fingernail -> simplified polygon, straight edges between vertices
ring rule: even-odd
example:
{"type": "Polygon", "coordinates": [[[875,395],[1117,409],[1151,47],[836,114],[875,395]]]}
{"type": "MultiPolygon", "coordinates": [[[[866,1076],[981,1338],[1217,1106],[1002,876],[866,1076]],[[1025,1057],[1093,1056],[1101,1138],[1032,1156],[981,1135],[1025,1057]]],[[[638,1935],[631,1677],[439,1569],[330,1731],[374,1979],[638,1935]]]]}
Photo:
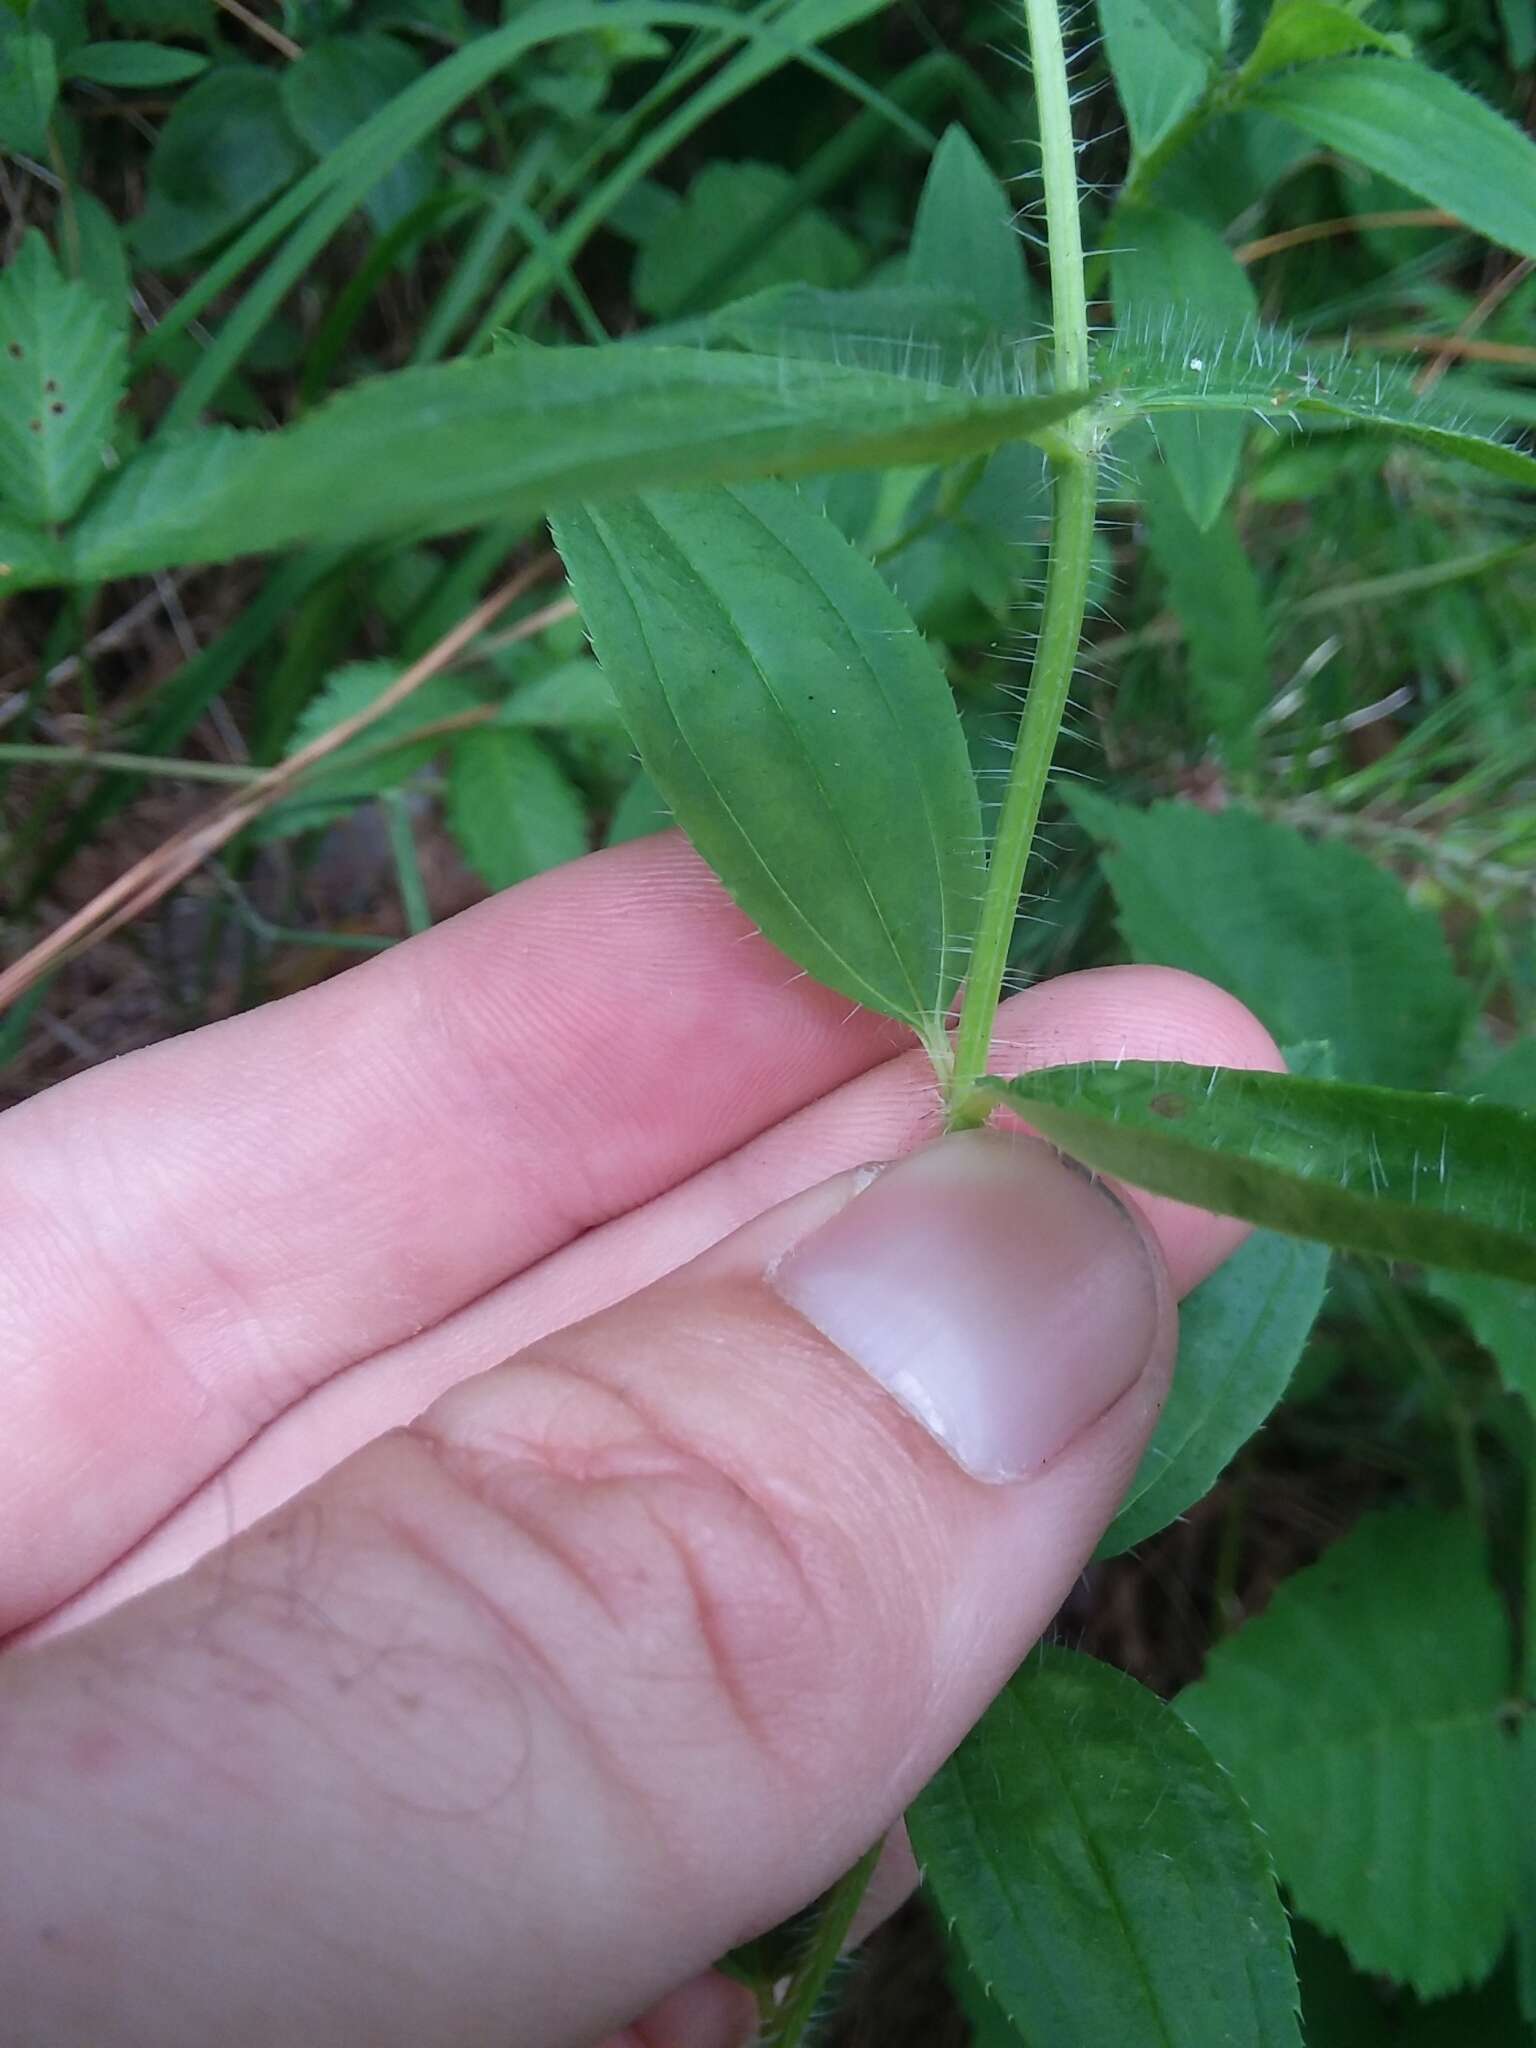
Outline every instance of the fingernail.
{"type": "Polygon", "coordinates": [[[974,1476],[995,1482],[1021,1477],[1052,1459],[1132,1386],[1152,1357],[1160,1326],[1164,1277],[1143,1232],[1114,1196],[1039,1140],[992,1130],[949,1136],[887,1169],[830,1220],[786,1255],[769,1278],[779,1295],[889,1391],[974,1476]]]}

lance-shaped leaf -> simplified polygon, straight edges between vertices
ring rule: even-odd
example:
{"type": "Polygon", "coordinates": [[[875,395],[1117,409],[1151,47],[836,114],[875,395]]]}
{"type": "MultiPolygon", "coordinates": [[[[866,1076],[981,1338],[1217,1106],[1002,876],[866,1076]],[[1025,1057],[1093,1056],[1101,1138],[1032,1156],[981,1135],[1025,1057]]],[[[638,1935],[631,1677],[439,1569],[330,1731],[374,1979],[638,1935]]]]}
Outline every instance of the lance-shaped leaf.
{"type": "Polygon", "coordinates": [[[1153,0],[1099,0],[1098,14],[1115,83],[1138,159],[1149,154],[1198,100],[1210,79],[1216,52],[1201,20],[1190,21],[1190,9],[1179,6],[1164,10],[1153,0]]]}
{"type": "MultiPolygon", "coordinates": [[[[1536,1294],[1530,1287],[1480,1274],[1439,1274],[1432,1277],[1433,1288],[1461,1311],[1474,1335],[1495,1360],[1506,1386],[1536,1407],[1536,1294]]],[[[1476,1094],[1536,1112],[1536,1040],[1527,1039],[1513,1046],[1477,1079],[1476,1094]]],[[[1536,1828],[1536,1812],[1533,1808],[1533,1832],[1536,1828]]]]}
{"type": "MultiPolygon", "coordinates": [[[[1172,1384],[1152,1437],[1118,1511],[1094,1555],[1105,1558],[1121,1554],[1168,1524],[1204,1495],[1285,1394],[1324,1299],[1329,1262],[1327,1248],[1259,1230],[1180,1305],[1178,1355],[1172,1384]]],[[[1332,1048],[1316,1040],[1283,1049],[1288,1070],[1314,1076],[1332,1076],[1332,1048]]]]}
{"type": "Polygon", "coordinates": [[[1257,1232],[1180,1306],[1178,1359],[1169,1395],[1130,1487],[1096,1554],[1112,1557],[1146,1540],[1200,1500],[1285,1394],[1323,1300],[1329,1257],[1325,1248],[1268,1232],[1257,1232]]]}
{"type": "Polygon", "coordinates": [[[763,355],[812,357],[929,381],[957,381],[995,364],[998,380],[1006,373],[1017,383],[1019,370],[1033,365],[1035,351],[1001,350],[994,327],[972,294],[916,283],[837,290],[798,284],[771,287],[724,307],[703,324],[708,336],[763,355]]]}
{"type": "Polygon", "coordinates": [[[926,1882],[975,1975],[1030,2048],[1215,2048],[1299,2048],[1298,1995],[1286,1923],[1265,1844],[1228,1776],[1176,1713],[1134,1681],[1089,1658],[1053,1648],[1031,1658],[910,1811],[908,1829],[926,1882]]]}
{"type": "Polygon", "coordinates": [[[965,969],[981,882],[982,823],[959,720],[944,675],[901,604],[872,566],[787,486],[758,485],[648,496],[562,515],[554,530],[589,632],[652,781],[680,823],[762,931],[820,981],[933,1037],[965,969]]]}
{"type": "Polygon", "coordinates": [[[1449,211],[1475,231],[1526,255],[1536,257],[1536,145],[1520,130],[1446,76],[1419,63],[1376,55],[1353,55],[1307,65],[1264,81],[1248,95],[1248,103],[1283,118],[1314,138],[1449,211]]]}
{"type": "Polygon", "coordinates": [[[1041,431],[1085,402],[1082,395],[983,396],[833,364],[681,349],[618,346],[600,349],[518,347],[494,358],[409,370],[366,381],[295,426],[268,435],[210,431],[144,453],[85,522],[77,538],[76,574],[85,581],[323,541],[328,545],[445,532],[638,488],[962,458],[1041,431]]]}
{"type": "Polygon", "coordinates": [[[1032,297],[1014,221],[1014,207],[964,128],[956,123],[945,132],[936,151],[919,202],[908,262],[909,283],[978,302],[999,331],[1017,334],[1029,324],[1033,314],[1032,297]]]}
{"type": "Polygon", "coordinates": [[[1536,456],[1508,441],[1476,431],[1449,403],[1413,392],[1409,372],[1332,353],[1309,351],[1282,329],[1225,330],[1197,319],[1169,316],[1149,324],[1133,323],[1097,352],[1093,372],[1103,388],[1099,406],[1109,428],[1162,414],[1249,412],[1265,420],[1303,427],[1311,419],[1355,426],[1419,446],[1443,459],[1464,461],[1525,490],[1536,486],[1536,456]]]}
{"type": "Polygon", "coordinates": [[[1098,1063],[1041,1070],[1011,1081],[987,1080],[981,1088],[1082,1163],[1146,1189],[1285,1232],[1354,1250],[1536,1281],[1536,1115],[1496,1103],[1274,1074],[1156,1062],[1098,1063]]]}

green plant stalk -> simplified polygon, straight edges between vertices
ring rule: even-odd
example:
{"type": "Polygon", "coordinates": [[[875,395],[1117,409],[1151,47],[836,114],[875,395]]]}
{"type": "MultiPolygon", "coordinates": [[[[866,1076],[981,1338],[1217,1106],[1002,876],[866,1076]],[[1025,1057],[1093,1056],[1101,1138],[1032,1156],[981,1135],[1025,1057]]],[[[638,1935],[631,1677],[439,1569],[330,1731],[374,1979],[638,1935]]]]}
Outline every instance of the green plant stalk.
{"type": "MultiPolygon", "coordinates": [[[[948,1089],[950,1128],[963,1129],[984,1123],[990,1106],[973,1099],[974,1085],[985,1073],[1020,898],[1049,773],[1078,658],[1086,610],[1097,494],[1097,430],[1086,415],[1067,421],[1053,459],[1050,555],[1040,631],[1016,750],[994,841],[948,1089]]],[[[1057,0],[1024,0],[1038,102],[1052,293],[1055,378],[1061,390],[1083,390],[1088,384],[1088,326],[1078,189],[1069,88],[1057,0]]]]}
{"type": "Polygon", "coordinates": [[[259,769],[236,765],[40,743],[0,743],[0,762],[11,764],[33,764],[51,768],[78,768],[116,771],[171,780],[216,782],[222,784],[244,784],[256,779],[259,769]]]}
{"type": "Polygon", "coordinates": [[[431,928],[432,918],[416,846],[412,820],[407,798],[399,791],[386,792],[385,806],[391,851],[395,866],[401,904],[408,932],[416,937],[431,928]]]}
{"type": "Polygon", "coordinates": [[[851,1870],[826,1893],[814,1932],[783,1996],[763,2013],[761,2048],[797,2048],[809,2039],[829,1979],[836,1966],[883,1847],[883,1840],[874,1844],[851,1870]]]}

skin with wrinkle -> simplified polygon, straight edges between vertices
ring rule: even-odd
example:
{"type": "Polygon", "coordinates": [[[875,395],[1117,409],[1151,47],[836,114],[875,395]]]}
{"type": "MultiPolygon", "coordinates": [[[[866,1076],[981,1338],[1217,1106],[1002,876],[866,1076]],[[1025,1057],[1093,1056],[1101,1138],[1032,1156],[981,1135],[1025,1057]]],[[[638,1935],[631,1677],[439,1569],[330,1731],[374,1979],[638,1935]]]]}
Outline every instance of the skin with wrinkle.
{"type": "MultiPolygon", "coordinates": [[[[115,1064],[7,1119],[0,1198],[30,1280],[0,1300],[0,1367],[32,1359],[0,1447],[0,1579],[21,1639],[0,1662],[0,1881],[27,1909],[0,1919],[0,1975],[41,2003],[10,2011],[20,2037],[293,2047],[333,2033],[421,2048],[502,2037],[511,2011],[531,2048],[587,2048],[607,2030],[628,2048],[726,2048],[743,2008],[707,1965],[832,1881],[889,1826],[1045,1625],[1106,1523],[1157,1414],[1174,1333],[1120,1399],[1025,1484],[983,1488],[774,1291],[766,1276],[890,1160],[932,1135],[938,1110],[922,1056],[791,973],[674,841],[583,862],[396,952],[398,980],[364,970],[309,996],[115,1064]],[[589,982],[588,1026],[560,1036],[534,997],[562,976],[581,986],[591,931],[628,948],[642,992],[589,982]],[[48,1221],[67,1167],[76,1212],[65,1240],[48,1221]],[[127,1309],[113,1272],[126,1259],[138,1275],[127,1309]],[[135,1202],[134,1153],[155,1159],[135,1202]]],[[[1069,978],[1015,999],[1004,1015],[1003,1067],[1120,1053],[1271,1065],[1274,1048],[1239,1006],[1191,978],[1131,968],[1069,978]]],[[[1181,1289],[1231,1248],[1231,1227],[1162,1202],[1144,1211],[1181,1289]]]]}

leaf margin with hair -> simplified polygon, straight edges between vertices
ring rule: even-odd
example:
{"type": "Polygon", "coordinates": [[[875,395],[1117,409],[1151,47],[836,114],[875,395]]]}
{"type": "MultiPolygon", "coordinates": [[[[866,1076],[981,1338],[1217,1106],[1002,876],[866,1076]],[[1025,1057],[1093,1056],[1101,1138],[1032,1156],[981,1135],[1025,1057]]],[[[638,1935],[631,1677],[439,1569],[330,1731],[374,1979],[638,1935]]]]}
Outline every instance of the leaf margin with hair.
{"type": "Polygon", "coordinates": [[[294,426],[255,436],[213,428],[143,453],[81,523],[71,547],[74,578],[84,581],[282,549],[317,540],[339,545],[389,537],[421,537],[611,494],[930,459],[944,462],[1044,433],[1088,402],[1085,393],[979,397],[877,373],[751,355],[620,344],[606,349],[542,348],[529,344],[492,357],[390,373],[354,387],[294,426]],[[487,465],[487,445],[513,449],[505,465],[487,465]],[[416,497],[402,501],[402,478],[415,478],[416,497]]]}
{"type": "Polygon", "coordinates": [[[749,484],[654,494],[560,514],[552,527],[590,635],[650,778],[715,872],[764,934],[824,985],[911,1025],[941,1057],[943,1020],[965,969],[981,814],[962,732],[944,673],[885,580],[829,522],[782,483],[749,484]],[[921,841],[906,829],[918,817],[927,825],[921,841]],[[666,646],[666,674],[654,650],[666,646]]]}
{"type": "Polygon", "coordinates": [[[1536,487],[1536,453],[1507,440],[1469,430],[1460,415],[1431,396],[1395,406],[1383,394],[1394,385],[1408,386],[1408,375],[1337,352],[1310,351],[1285,330],[1265,326],[1226,335],[1192,322],[1178,328],[1166,320],[1159,331],[1137,326],[1119,331],[1095,352],[1096,417],[1109,433],[1153,415],[1184,412],[1247,412],[1273,426],[1281,421],[1302,429],[1310,419],[1330,421],[1419,446],[1445,460],[1466,462],[1505,482],[1527,490],[1536,487]]]}
{"type": "Polygon", "coordinates": [[[1072,1158],[1138,1187],[1289,1234],[1381,1255],[1536,1282],[1536,1114],[1491,1103],[1242,1069],[1125,1060],[1041,1069],[1007,1082],[990,1077],[977,1085],[986,1100],[1015,1112],[1072,1158]],[[1382,1198],[1399,1175],[1416,1195],[1421,1176],[1442,1190],[1477,1174],[1456,1210],[1382,1198]],[[1463,1147],[1491,1150],[1496,1158],[1463,1165],[1463,1147]]]}
{"type": "Polygon", "coordinates": [[[1215,2039],[1242,2041],[1246,2048],[1300,2048],[1299,2001],[1286,1921],[1267,1848],[1229,1777],[1180,1715],[1131,1678],[1087,1656],[1055,1647],[1035,1651],[908,1812],[908,1828],[925,1883],[987,1996],[1035,2048],[1080,2048],[1088,2039],[1138,2048],[1206,2048],[1215,2039]],[[1182,1959],[1169,1930],[1174,1901],[1190,1911],[1182,1959]],[[1193,1948],[1206,1959],[1197,1971],[1186,1967],[1193,1948]]]}

